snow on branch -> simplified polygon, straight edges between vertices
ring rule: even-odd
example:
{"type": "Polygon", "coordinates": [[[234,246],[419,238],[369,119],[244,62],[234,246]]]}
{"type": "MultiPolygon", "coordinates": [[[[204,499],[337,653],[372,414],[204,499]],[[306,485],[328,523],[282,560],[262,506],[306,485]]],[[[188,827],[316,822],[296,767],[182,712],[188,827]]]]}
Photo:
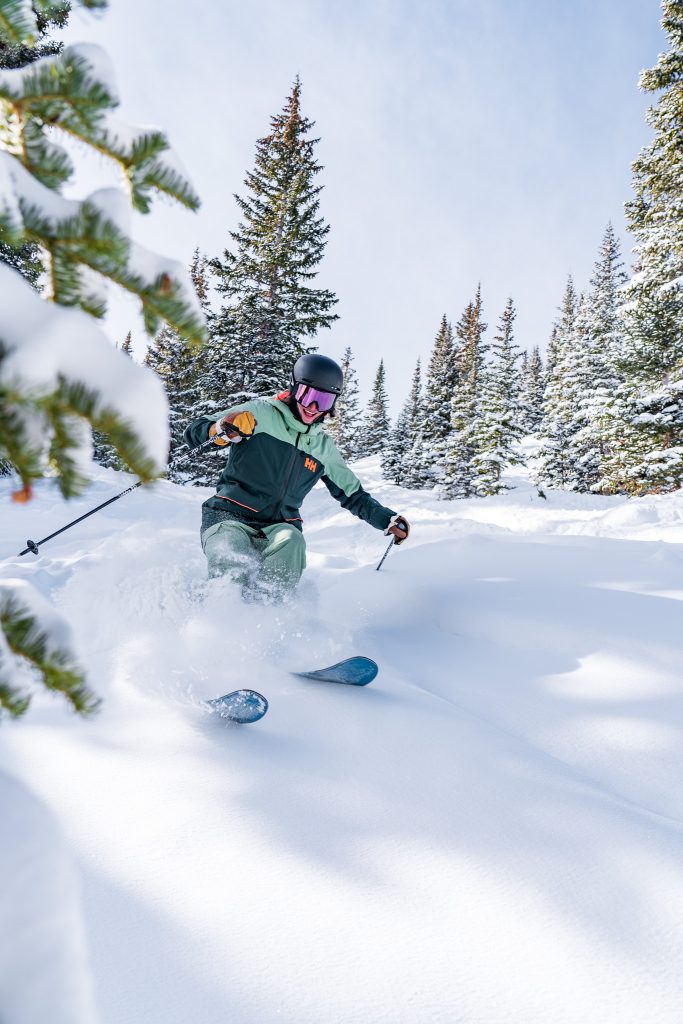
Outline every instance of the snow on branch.
{"type": "Polygon", "coordinates": [[[73,653],[73,641],[70,628],[44,597],[25,581],[18,579],[1,579],[0,584],[0,692],[0,705],[14,715],[23,714],[29,701],[24,675],[19,668],[17,657],[30,663],[40,672],[47,688],[63,693],[75,709],[86,714],[95,711],[99,703],[85,684],[83,671],[78,665],[73,653]]]}
{"type": "MultiPolygon", "coordinates": [[[[22,120],[34,118],[84,142],[115,162],[124,176],[133,206],[144,213],[149,211],[153,191],[166,194],[191,209],[198,209],[199,201],[162,129],[134,127],[112,117],[110,113],[119,103],[115,77],[110,60],[103,48],[90,44],[77,44],[65,48],[62,53],[42,58],[23,68],[5,71],[0,74],[0,97],[15,110],[22,120]]],[[[28,160],[31,172],[42,176],[45,152],[51,144],[42,131],[31,138],[32,148],[23,147],[22,152],[28,160]]],[[[18,141],[12,149],[19,156],[18,141]]]]}
{"type": "Polygon", "coordinates": [[[49,275],[52,298],[64,305],[79,305],[94,316],[103,316],[106,311],[103,288],[93,287],[93,279],[73,271],[77,262],[141,298],[145,323],[150,334],[156,333],[161,321],[166,321],[191,341],[201,340],[204,332],[204,317],[187,269],[177,261],[160,256],[130,241],[130,207],[123,193],[115,188],[99,189],[82,201],[67,199],[40,182],[14,156],[0,152],[0,239],[17,245],[22,240],[38,242],[50,255],[49,275]]]}
{"type": "MultiPolygon", "coordinates": [[[[153,372],[134,363],[121,352],[115,349],[91,317],[78,310],[47,303],[12,269],[0,264],[0,308],[13,310],[0,326],[0,346],[5,352],[0,365],[0,389],[10,394],[30,393],[34,399],[44,398],[57,392],[63,384],[78,385],[94,396],[93,415],[97,420],[112,412],[143,440],[144,453],[140,461],[146,464],[146,478],[164,470],[168,448],[167,407],[162,384],[153,372]]],[[[38,437],[31,437],[32,445],[46,447],[50,439],[49,427],[42,422],[38,437]]]]}
{"type": "MultiPolygon", "coordinates": [[[[3,0],[0,4],[0,35],[11,45],[27,44],[31,45],[37,42],[40,34],[36,15],[37,10],[46,17],[61,11],[65,8],[64,0],[57,3],[52,0],[3,0]]],[[[108,0],[77,0],[80,5],[91,10],[106,10],[108,0]]]]}

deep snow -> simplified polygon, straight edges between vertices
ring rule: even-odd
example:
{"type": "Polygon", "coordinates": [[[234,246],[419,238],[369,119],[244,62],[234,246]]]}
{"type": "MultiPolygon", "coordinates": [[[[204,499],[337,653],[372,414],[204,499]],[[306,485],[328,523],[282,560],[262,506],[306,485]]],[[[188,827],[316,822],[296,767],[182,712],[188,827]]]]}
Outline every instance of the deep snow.
{"type": "MultiPolygon", "coordinates": [[[[244,606],[225,584],[207,584],[197,529],[204,491],[162,483],[135,492],[49,544],[36,560],[8,558],[0,575],[26,577],[54,601],[74,630],[104,709],[91,723],[69,714],[60,700],[39,692],[26,719],[2,724],[3,807],[42,802],[34,835],[71,857],[79,877],[98,1019],[90,1006],[90,982],[76,919],[68,929],[72,948],[31,960],[34,975],[50,980],[66,962],[83,982],[63,1013],[53,997],[46,1017],[2,1014],[22,975],[0,953],[0,1016],[5,1024],[151,1024],[380,1024],[679,1024],[682,1001],[683,846],[681,633],[683,494],[630,500],[551,493],[545,502],[518,472],[515,491],[495,499],[446,502],[384,484],[374,459],[357,464],[366,487],[412,522],[411,538],[375,572],[386,538],[340,509],[320,487],[304,506],[310,564],[297,598],[283,607],[244,606]],[[228,726],[203,712],[201,699],[253,685],[271,700],[267,718],[250,727],[228,726]],[[328,664],[354,652],[377,658],[381,675],[364,690],[291,678],[286,671],[328,664]]],[[[8,481],[0,481],[0,556],[10,556],[128,484],[128,478],[102,470],[84,498],[66,505],[44,484],[29,507],[10,506],[8,481]]],[[[26,928],[37,928],[32,884],[3,896],[2,921],[24,899],[26,928]]],[[[34,876],[65,916],[74,899],[38,865],[34,876]]],[[[15,829],[4,831],[0,870],[16,855],[15,829]]],[[[31,936],[19,932],[14,945],[30,957],[31,936]]]]}

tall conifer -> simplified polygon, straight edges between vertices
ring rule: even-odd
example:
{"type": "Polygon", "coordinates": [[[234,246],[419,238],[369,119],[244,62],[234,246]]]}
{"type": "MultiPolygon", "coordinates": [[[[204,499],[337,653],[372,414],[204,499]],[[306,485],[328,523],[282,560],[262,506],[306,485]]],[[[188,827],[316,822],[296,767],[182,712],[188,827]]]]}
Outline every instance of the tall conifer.
{"type": "Polygon", "coordinates": [[[622,267],[619,241],[610,222],[606,228],[591,278],[584,319],[580,325],[584,332],[584,341],[582,371],[576,406],[576,432],[572,440],[571,455],[575,465],[576,488],[582,491],[599,490],[610,445],[610,429],[611,411],[620,381],[616,365],[623,342],[619,313],[621,301],[620,290],[627,279],[622,267]]]}
{"type": "Polygon", "coordinates": [[[401,483],[404,487],[415,489],[424,487],[422,473],[424,446],[424,430],[425,420],[422,381],[421,360],[418,359],[413,376],[411,390],[406,407],[406,421],[407,445],[402,465],[401,478],[401,483]]]}
{"type": "MultiPolygon", "coordinates": [[[[93,429],[92,437],[93,453],[93,460],[106,468],[119,470],[124,469],[125,465],[120,458],[116,449],[112,444],[107,434],[93,429]]],[[[129,330],[121,345],[116,345],[128,358],[133,359],[132,340],[132,334],[129,330]]]]}
{"type": "Polygon", "coordinates": [[[408,449],[407,436],[407,403],[401,409],[394,425],[390,431],[385,445],[382,449],[380,462],[383,477],[395,484],[401,484],[404,461],[408,449]]]}
{"type": "Polygon", "coordinates": [[[544,395],[544,412],[538,461],[538,476],[540,481],[555,487],[566,487],[571,485],[573,470],[570,454],[571,439],[574,431],[574,396],[569,386],[576,358],[579,300],[571,276],[569,276],[560,308],[560,316],[555,325],[549,346],[544,395]]]}
{"type": "Polygon", "coordinates": [[[361,436],[361,442],[359,456],[364,457],[380,453],[388,442],[390,431],[390,425],[388,413],[388,397],[386,389],[386,376],[383,358],[380,363],[374,380],[372,394],[367,406],[361,436]]]}
{"type": "Polygon", "coordinates": [[[211,264],[218,278],[217,290],[226,300],[212,323],[211,349],[223,364],[226,380],[215,400],[222,407],[255,396],[271,395],[286,385],[293,362],[307,350],[306,341],[338,318],[332,311],[337,299],[332,291],[310,287],[324,254],[329,227],[319,214],[321,185],[314,183],[321,169],[314,156],[317,139],[308,137],[315,124],[301,113],[301,83],[297,77],[283,110],[271,119],[271,131],[257,142],[255,165],[245,178],[246,195],[236,197],[243,220],[231,235],[233,246],[211,264]]]}
{"type": "Polygon", "coordinates": [[[397,419],[396,425],[392,431],[382,452],[382,467],[384,476],[397,484],[412,488],[421,487],[421,479],[419,459],[422,452],[422,429],[424,416],[422,402],[421,363],[418,359],[413,375],[410,393],[397,419]]]}
{"type": "Polygon", "coordinates": [[[335,416],[326,422],[327,429],[345,460],[351,460],[356,459],[360,444],[361,416],[359,400],[359,390],[356,371],[353,365],[353,356],[351,348],[346,347],[340,363],[344,380],[343,389],[335,404],[335,416]]]}
{"type": "Polygon", "coordinates": [[[519,398],[520,422],[525,433],[536,433],[539,429],[542,421],[543,413],[544,374],[543,363],[538,346],[534,346],[530,356],[524,351],[522,365],[520,369],[520,393],[519,398]]]}
{"type": "Polygon", "coordinates": [[[452,327],[444,313],[434,343],[425,377],[423,405],[422,447],[414,471],[416,475],[416,486],[434,486],[443,480],[445,472],[445,458],[448,438],[451,431],[451,401],[457,377],[457,371],[452,327]]]}
{"type": "Polygon", "coordinates": [[[456,327],[458,342],[456,353],[457,381],[451,399],[451,431],[448,438],[445,462],[445,474],[442,492],[444,498],[467,497],[474,493],[474,469],[472,461],[475,454],[474,431],[481,374],[487,347],[482,340],[487,326],[481,319],[482,309],[481,287],[478,286],[475,300],[469,303],[456,327]]]}
{"type": "Polygon", "coordinates": [[[513,326],[516,314],[511,297],[507,302],[499,324],[499,333],[493,337],[492,359],[481,374],[477,412],[472,429],[472,443],[475,453],[472,458],[473,488],[479,496],[494,495],[505,489],[501,477],[506,467],[522,464],[523,460],[518,444],[524,431],[520,421],[518,372],[516,364],[520,356],[518,346],[514,344],[513,326]]]}
{"type": "Polygon", "coordinates": [[[640,85],[645,92],[660,95],[657,104],[649,109],[647,119],[654,132],[652,141],[643,149],[633,165],[634,198],[626,204],[627,224],[636,241],[636,273],[625,287],[622,317],[624,336],[617,362],[621,383],[611,409],[608,448],[600,489],[638,494],[680,488],[683,481],[683,174],[683,0],[663,0],[663,27],[669,38],[669,51],[661,53],[655,66],[641,74],[640,85]]]}
{"type": "MultiPolygon", "coordinates": [[[[148,350],[144,361],[162,378],[169,403],[169,420],[171,440],[169,461],[185,451],[183,434],[188,423],[199,415],[219,413],[227,403],[213,402],[206,394],[205,389],[213,389],[212,381],[221,374],[221,367],[213,362],[210,342],[201,351],[193,347],[172,327],[166,326],[158,333],[148,350]]],[[[209,451],[184,461],[181,467],[169,471],[169,478],[177,482],[189,482],[205,486],[215,482],[217,461],[221,457],[220,450],[213,451],[209,451]]],[[[210,312],[209,303],[208,260],[196,247],[189,270],[194,289],[204,317],[208,320],[210,312]]]]}

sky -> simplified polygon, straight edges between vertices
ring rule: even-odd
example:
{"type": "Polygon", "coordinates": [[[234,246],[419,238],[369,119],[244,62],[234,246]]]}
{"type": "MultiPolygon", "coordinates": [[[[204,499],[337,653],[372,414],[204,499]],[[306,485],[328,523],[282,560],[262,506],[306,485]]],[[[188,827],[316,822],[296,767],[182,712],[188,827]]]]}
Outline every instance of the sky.
{"type": "MultiPolygon", "coordinates": [[[[630,197],[631,163],[650,135],[644,116],[651,99],[638,90],[638,76],[666,47],[657,0],[444,0],[206,0],[191,11],[179,0],[114,0],[104,18],[75,9],[64,39],[102,43],[114,62],[122,104],[118,115],[133,123],[163,126],[203,201],[197,215],[159,200],[150,216],[134,218],[135,239],[187,264],[196,245],[210,256],[221,254],[239,220],[234,194],[244,192],[244,175],[253,165],[256,139],[267,132],[270,116],[281,109],[297,73],[302,79],[302,112],[317,123],[322,213],[332,230],[316,284],[337,292],[339,320],[315,339],[321,351],[336,358],[351,345],[363,396],[367,397],[380,359],[384,359],[393,414],[406,398],[417,357],[427,362],[443,312],[455,323],[481,283],[489,339],[510,295],[517,309],[515,341],[523,348],[545,347],[569,273],[579,289],[586,288],[606,224],[611,220],[623,243],[627,269],[633,240],[627,235],[622,204],[630,197]]],[[[132,328],[134,350],[140,359],[147,343],[134,303],[113,297],[107,330],[117,342],[132,328]]],[[[108,168],[90,161],[76,186],[84,191],[106,183],[108,168]]]]}

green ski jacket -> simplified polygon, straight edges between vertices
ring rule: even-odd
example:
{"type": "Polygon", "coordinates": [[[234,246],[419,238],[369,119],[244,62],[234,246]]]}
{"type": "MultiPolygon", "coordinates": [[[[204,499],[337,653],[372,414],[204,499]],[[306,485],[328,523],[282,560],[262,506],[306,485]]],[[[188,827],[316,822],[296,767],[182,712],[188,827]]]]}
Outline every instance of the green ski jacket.
{"type": "Polygon", "coordinates": [[[207,440],[211,425],[231,413],[250,411],[258,423],[250,439],[226,446],[227,458],[214,495],[203,504],[202,530],[222,519],[232,518],[256,527],[287,521],[302,530],[300,505],[318,480],[322,480],[334,498],[345,508],[377,529],[385,530],[396,513],[381,504],[364,490],[359,480],[347,466],[330,436],[323,430],[320,421],[307,425],[299,421],[280,398],[250,400],[213,417],[203,416],[191,422],[183,433],[186,442],[191,448],[207,440]]]}

